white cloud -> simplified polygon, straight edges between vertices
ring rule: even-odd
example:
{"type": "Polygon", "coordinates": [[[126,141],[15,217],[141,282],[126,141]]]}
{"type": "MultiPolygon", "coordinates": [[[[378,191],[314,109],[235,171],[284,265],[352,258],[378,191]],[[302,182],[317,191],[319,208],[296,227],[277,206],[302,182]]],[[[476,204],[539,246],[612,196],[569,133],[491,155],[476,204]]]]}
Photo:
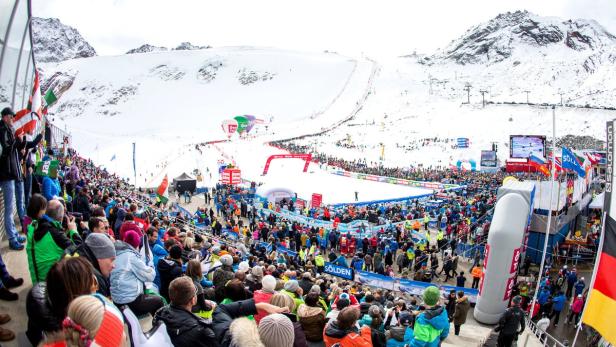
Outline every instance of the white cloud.
{"type": "Polygon", "coordinates": [[[189,41],[194,44],[218,46],[242,45],[265,46],[311,51],[331,50],[354,55],[362,52],[375,56],[394,56],[416,51],[429,53],[444,46],[472,26],[489,19],[502,12],[526,9],[537,14],[562,17],[595,19],[612,32],[616,32],[616,1],[610,0],[505,0],[445,1],[373,0],[317,0],[307,1],[269,0],[236,0],[222,1],[186,0],[178,1],[156,0],[32,0],[33,15],[43,17],[57,17],[63,22],[78,29],[100,54],[121,54],[144,43],[173,47],[183,41],[189,41]]]}

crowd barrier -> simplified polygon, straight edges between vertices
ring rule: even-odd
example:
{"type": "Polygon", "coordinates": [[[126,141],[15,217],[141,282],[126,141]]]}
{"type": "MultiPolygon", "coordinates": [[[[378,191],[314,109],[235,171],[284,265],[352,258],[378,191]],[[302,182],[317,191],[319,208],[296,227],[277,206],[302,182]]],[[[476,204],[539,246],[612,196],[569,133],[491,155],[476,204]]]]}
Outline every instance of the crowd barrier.
{"type": "MultiPolygon", "coordinates": [[[[423,218],[419,219],[386,224],[382,225],[372,225],[366,220],[356,220],[349,223],[339,223],[336,229],[342,233],[350,233],[354,236],[359,238],[372,237],[374,233],[378,232],[382,229],[387,230],[395,227],[406,222],[412,222],[419,221],[423,226],[423,218]]],[[[296,222],[311,227],[323,228],[327,230],[334,230],[333,221],[318,220],[295,212],[291,212],[287,210],[275,211],[265,208],[261,208],[259,211],[264,218],[274,213],[278,218],[283,218],[292,222],[296,222]]],[[[426,238],[420,233],[413,232],[412,238],[415,243],[426,238]]]]}
{"type": "Polygon", "coordinates": [[[456,184],[448,184],[437,182],[433,182],[409,180],[391,177],[360,173],[348,171],[333,167],[328,166],[327,171],[333,174],[347,177],[357,179],[401,185],[436,190],[453,190],[462,188],[464,187],[456,184]]]}
{"type": "Polygon", "coordinates": [[[463,291],[471,303],[476,303],[478,293],[477,289],[468,288],[445,285],[440,285],[433,283],[423,282],[411,280],[404,278],[392,277],[371,272],[363,271],[355,271],[351,268],[337,265],[332,263],[326,262],[324,272],[331,275],[354,281],[366,286],[401,292],[406,294],[418,296],[422,294],[425,289],[430,286],[437,286],[441,291],[444,296],[448,295],[451,290],[459,291],[463,291]]]}

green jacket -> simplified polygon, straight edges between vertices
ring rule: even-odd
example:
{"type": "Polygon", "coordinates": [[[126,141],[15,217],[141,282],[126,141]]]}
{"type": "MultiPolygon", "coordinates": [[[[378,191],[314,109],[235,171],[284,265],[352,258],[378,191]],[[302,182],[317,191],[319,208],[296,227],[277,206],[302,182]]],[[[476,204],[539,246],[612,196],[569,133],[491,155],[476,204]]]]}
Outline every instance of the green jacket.
{"type": "Polygon", "coordinates": [[[45,281],[48,273],[53,264],[60,260],[64,254],[64,250],[74,244],[78,245],[81,241],[77,231],[64,232],[61,223],[45,216],[38,221],[34,221],[28,226],[27,237],[27,244],[26,249],[30,274],[33,284],[45,281]]]}
{"type": "Polygon", "coordinates": [[[296,294],[283,289],[281,292],[288,296],[292,298],[295,303],[295,307],[292,313],[295,314],[297,313],[297,310],[301,304],[304,304],[304,300],[299,296],[296,294]]]}

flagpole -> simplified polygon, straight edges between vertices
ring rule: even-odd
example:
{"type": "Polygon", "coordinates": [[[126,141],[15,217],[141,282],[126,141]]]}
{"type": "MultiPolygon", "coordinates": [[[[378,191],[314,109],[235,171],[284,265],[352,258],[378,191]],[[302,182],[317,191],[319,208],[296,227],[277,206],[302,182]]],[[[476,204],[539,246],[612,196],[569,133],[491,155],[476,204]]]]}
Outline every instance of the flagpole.
{"type": "Polygon", "coordinates": [[[604,211],[601,231],[599,245],[596,252],[595,260],[595,264],[592,275],[589,287],[588,288],[588,295],[586,299],[582,313],[577,324],[576,331],[573,342],[571,346],[575,346],[578,335],[581,330],[583,318],[586,311],[587,305],[589,299],[592,294],[592,290],[596,277],[597,272],[599,267],[601,250],[603,249],[603,245],[605,236],[605,227],[607,216],[607,211],[604,211]]]}
{"type": "Polygon", "coordinates": [[[540,288],[541,280],[543,276],[547,250],[552,220],[552,205],[554,193],[554,182],[555,160],[556,130],[555,119],[556,121],[555,111],[555,107],[553,104],[552,109],[553,130],[552,143],[552,164],[550,174],[550,194],[547,225],[546,227],[544,244],[542,257],[540,265],[540,270],[532,300],[530,308],[530,320],[532,317],[538,293],[540,288]]]}

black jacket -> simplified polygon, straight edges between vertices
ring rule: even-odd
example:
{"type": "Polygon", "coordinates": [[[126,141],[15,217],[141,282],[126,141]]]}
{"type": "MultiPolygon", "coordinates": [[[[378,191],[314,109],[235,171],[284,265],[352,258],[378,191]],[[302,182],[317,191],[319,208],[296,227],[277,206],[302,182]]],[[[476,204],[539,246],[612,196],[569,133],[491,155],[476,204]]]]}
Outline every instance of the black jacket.
{"type": "Polygon", "coordinates": [[[100,267],[97,259],[94,254],[84,241],[79,247],[77,247],[76,253],[88,260],[93,266],[94,270],[94,274],[97,280],[98,284],[98,289],[97,293],[109,298],[111,297],[110,290],[110,285],[109,278],[104,277],[100,270],[100,267]]]}
{"type": "Polygon", "coordinates": [[[46,294],[46,282],[40,282],[35,284],[28,294],[26,301],[26,310],[28,318],[28,325],[26,333],[27,338],[33,346],[38,346],[43,339],[44,338],[43,333],[62,331],[62,322],[64,318],[62,315],[59,316],[54,313],[52,309],[51,304],[46,294]]]}
{"type": "Polygon", "coordinates": [[[247,300],[238,301],[228,304],[221,304],[217,306],[213,314],[213,329],[219,346],[224,347],[230,346],[231,340],[231,336],[229,332],[229,327],[234,319],[257,314],[257,310],[255,304],[254,299],[249,299],[247,300]]]}
{"type": "Polygon", "coordinates": [[[205,346],[218,347],[219,345],[216,339],[212,326],[203,319],[197,316],[181,307],[173,305],[168,305],[157,311],[153,320],[153,325],[159,324],[160,322],[164,322],[168,333],[174,346],[205,346]]]}
{"type": "Polygon", "coordinates": [[[14,136],[14,132],[7,124],[0,120],[0,145],[2,149],[0,157],[0,181],[21,180],[22,178],[22,171],[20,167],[19,151],[24,148],[25,142],[22,141],[14,136]]]}
{"type": "Polygon", "coordinates": [[[515,335],[522,332],[525,328],[524,313],[519,307],[514,306],[507,309],[501,318],[497,327],[495,331],[500,331],[501,334],[506,335],[515,335]]]}
{"type": "Polygon", "coordinates": [[[166,258],[163,258],[158,261],[157,267],[160,277],[160,294],[169,302],[169,291],[168,291],[170,283],[176,278],[177,278],[183,275],[182,266],[179,262],[166,258]]]}
{"type": "Polygon", "coordinates": [[[307,279],[302,278],[298,283],[300,287],[301,288],[302,288],[304,295],[307,295],[310,291],[312,287],[314,284],[313,282],[307,279]]]}

